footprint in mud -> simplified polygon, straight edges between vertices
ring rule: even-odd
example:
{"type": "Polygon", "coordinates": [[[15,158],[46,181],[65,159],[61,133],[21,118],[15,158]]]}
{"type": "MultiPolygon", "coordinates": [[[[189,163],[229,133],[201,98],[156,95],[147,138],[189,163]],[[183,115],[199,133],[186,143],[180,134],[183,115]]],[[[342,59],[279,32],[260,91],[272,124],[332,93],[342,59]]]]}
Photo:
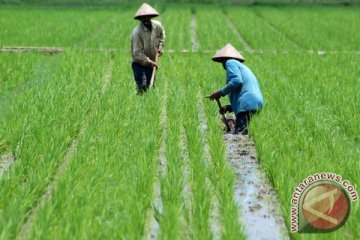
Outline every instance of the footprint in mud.
{"type": "Polygon", "coordinates": [[[249,206],[249,211],[253,212],[262,208],[262,206],[258,203],[252,206],[249,206]]]}
{"type": "Polygon", "coordinates": [[[245,150],[241,150],[240,153],[241,156],[248,155],[248,152],[245,150]]]}
{"type": "Polygon", "coordinates": [[[263,200],[265,198],[263,196],[259,195],[257,197],[258,200],[263,200]]]}

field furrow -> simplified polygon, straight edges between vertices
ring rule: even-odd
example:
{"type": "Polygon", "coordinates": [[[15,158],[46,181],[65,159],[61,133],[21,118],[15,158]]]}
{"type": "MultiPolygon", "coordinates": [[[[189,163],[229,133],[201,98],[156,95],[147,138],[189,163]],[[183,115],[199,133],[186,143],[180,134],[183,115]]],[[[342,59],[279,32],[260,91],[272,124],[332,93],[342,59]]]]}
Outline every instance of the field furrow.
{"type": "MultiPolygon", "coordinates": [[[[206,175],[205,183],[209,190],[211,195],[210,200],[209,227],[212,238],[216,240],[221,239],[221,228],[222,230],[221,224],[219,208],[219,200],[213,185],[211,183],[210,178],[206,175]]],[[[211,157],[210,152],[209,145],[206,139],[206,132],[208,128],[208,123],[207,125],[206,118],[205,109],[203,101],[203,97],[199,91],[197,97],[198,118],[200,131],[201,135],[201,142],[203,146],[203,155],[205,163],[207,166],[211,164],[211,157]]]]}
{"type": "Polygon", "coordinates": [[[197,35],[197,26],[196,15],[193,13],[191,17],[190,31],[191,33],[192,50],[192,52],[197,52],[200,47],[197,35]]]}
{"type": "MultiPolygon", "coordinates": [[[[164,213],[160,216],[161,230],[159,236],[160,239],[176,239],[182,235],[181,232],[185,234],[189,231],[188,223],[185,215],[185,211],[184,207],[185,201],[184,197],[182,193],[184,188],[183,169],[183,160],[181,156],[181,127],[182,117],[181,108],[176,107],[184,101],[177,90],[179,86],[179,81],[174,81],[168,92],[169,94],[167,106],[168,128],[168,132],[165,140],[166,150],[166,160],[167,172],[160,178],[161,190],[161,197],[163,201],[164,213]]],[[[166,71],[165,76],[165,81],[171,79],[169,75],[170,71],[166,71]]],[[[172,59],[167,60],[174,63],[172,59]]]]}
{"type": "Polygon", "coordinates": [[[167,170],[166,149],[166,145],[165,140],[168,133],[167,118],[167,112],[168,90],[168,83],[164,81],[163,88],[163,93],[161,98],[161,102],[160,123],[159,123],[162,128],[161,143],[159,151],[157,170],[156,178],[154,183],[153,190],[153,198],[151,207],[149,209],[149,214],[147,222],[145,226],[145,239],[149,240],[150,239],[158,239],[160,228],[159,218],[163,213],[163,202],[161,198],[161,190],[160,181],[161,177],[163,177],[167,170]]]}
{"type": "Polygon", "coordinates": [[[244,233],[247,239],[289,239],[284,219],[281,214],[276,194],[259,163],[256,154],[255,145],[252,139],[246,136],[239,136],[227,134],[223,137],[226,145],[227,158],[234,170],[236,177],[234,188],[234,200],[238,208],[238,212],[239,220],[244,228],[244,233]],[[258,226],[262,226],[259,230],[258,226]]]}

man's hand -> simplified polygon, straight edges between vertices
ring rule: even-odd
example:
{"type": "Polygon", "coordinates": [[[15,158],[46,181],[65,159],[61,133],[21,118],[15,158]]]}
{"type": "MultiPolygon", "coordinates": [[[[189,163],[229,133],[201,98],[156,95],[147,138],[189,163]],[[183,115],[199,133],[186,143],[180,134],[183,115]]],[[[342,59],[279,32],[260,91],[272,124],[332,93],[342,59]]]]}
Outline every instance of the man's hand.
{"type": "Polygon", "coordinates": [[[160,56],[162,55],[163,51],[163,49],[162,48],[158,48],[157,51],[157,55],[160,56]]]}
{"type": "Polygon", "coordinates": [[[225,105],[224,107],[223,105],[221,109],[219,109],[219,113],[222,114],[226,114],[227,112],[231,112],[232,110],[230,105],[225,105]]]}
{"type": "Polygon", "coordinates": [[[152,67],[154,67],[158,68],[158,66],[156,62],[151,60],[150,59],[150,63],[152,67]]]}
{"type": "Polygon", "coordinates": [[[221,91],[217,91],[215,92],[209,96],[210,101],[211,100],[220,99],[222,96],[220,92],[221,91]]]}

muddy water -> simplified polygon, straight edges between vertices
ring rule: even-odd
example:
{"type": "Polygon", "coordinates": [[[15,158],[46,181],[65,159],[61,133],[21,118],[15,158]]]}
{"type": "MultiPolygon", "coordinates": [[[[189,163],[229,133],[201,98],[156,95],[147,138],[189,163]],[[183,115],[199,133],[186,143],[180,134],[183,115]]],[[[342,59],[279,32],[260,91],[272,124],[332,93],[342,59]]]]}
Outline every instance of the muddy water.
{"type": "Polygon", "coordinates": [[[235,135],[231,134],[224,134],[224,140],[226,144],[227,158],[234,169],[236,177],[234,189],[234,199],[238,207],[239,220],[244,228],[244,233],[247,239],[259,240],[264,239],[268,240],[273,239],[289,239],[284,220],[281,214],[276,194],[266,177],[256,157],[255,147],[253,141],[248,136],[244,136],[240,134],[235,135]]]}

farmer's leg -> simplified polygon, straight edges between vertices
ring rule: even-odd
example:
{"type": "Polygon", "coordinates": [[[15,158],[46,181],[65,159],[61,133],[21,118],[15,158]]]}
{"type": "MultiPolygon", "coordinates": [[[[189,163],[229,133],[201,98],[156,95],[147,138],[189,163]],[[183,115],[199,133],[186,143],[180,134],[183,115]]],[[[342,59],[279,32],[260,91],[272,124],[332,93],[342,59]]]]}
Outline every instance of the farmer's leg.
{"type": "MultiPolygon", "coordinates": [[[[151,78],[153,70],[153,67],[152,66],[148,66],[147,68],[146,66],[146,76],[147,80],[146,84],[147,88],[150,86],[151,78]]],[[[154,82],[153,86],[155,86],[155,76],[154,78],[154,82]]]]}
{"type": "Polygon", "coordinates": [[[240,113],[236,114],[235,130],[234,134],[240,133],[246,129],[247,127],[247,123],[246,112],[238,112],[240,113]]]}
{"type": "Polygon", "coordinates": [[[140,94],[147,90],[147,83],[146,68],[140,64],[136,63],[133,62],[132,65],[133,72],[135,81],[137,85],[137,90],[138,94],[140,94]]]}
{"type": "Polygon", "coordinates": [[[240,133],[244,134],[242,135],[247,135],[248,133],[248,125],[252,116],[252,115],[256,113],[256,111],[248,111],[244,112],[241,112],[237,114],[236,115],[236,119],[235,132],[234,132],[235,134],[240,133]]]}

